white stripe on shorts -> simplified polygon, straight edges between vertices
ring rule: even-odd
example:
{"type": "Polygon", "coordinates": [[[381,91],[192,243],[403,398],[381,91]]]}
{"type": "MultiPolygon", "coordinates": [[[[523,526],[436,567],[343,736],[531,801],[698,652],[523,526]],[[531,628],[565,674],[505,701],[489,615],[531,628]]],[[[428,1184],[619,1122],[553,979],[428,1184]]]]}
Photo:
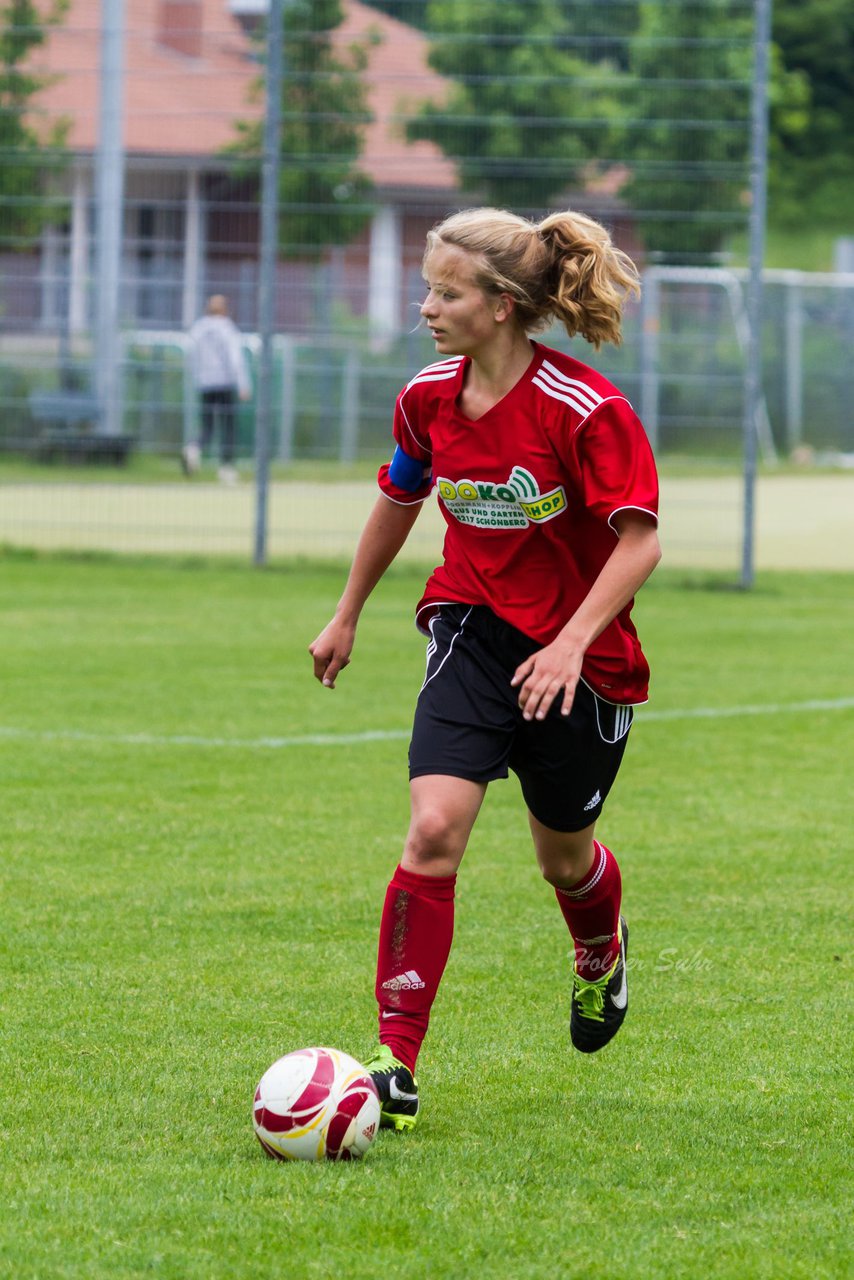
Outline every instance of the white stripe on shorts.
{"type": "MultiPolygon", "coordinates": [[[[459,629],[453,636],[448,647],[448,650],[434,673],[427,677],[422,684],[419,694],[441,670],[451,654],[454,644],[461,633],[471,613],[474,606],[470,606],[460,624],[459,629]]],[[[436,614],[429,623],[431,639],[427,652],[428,667],[431,656],[431,644],[435,653],[438,647],[435,641],[433,627],[440,614],[436,614]]]]}

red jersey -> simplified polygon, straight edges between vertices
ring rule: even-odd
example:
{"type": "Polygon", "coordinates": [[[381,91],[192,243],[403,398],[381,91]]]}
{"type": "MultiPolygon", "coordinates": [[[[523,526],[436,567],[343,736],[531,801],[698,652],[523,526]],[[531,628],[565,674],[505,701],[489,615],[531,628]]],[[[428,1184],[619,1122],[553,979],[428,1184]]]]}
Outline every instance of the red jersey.
{"type": "MultiPolygon", "coordinates": [[[[457,404],[470,359],[452,356],[427,367],[412,379],[398,397],[394,418],[395,456],[378,474],[381,491],[396,503],[422,502],[435,487],[446,525],[443,562],[429,578],[415,616],[422,631],[438,605],[446,601],[482,605],[545,647],[555,638],[585,598],[617,543],[614,514],[627,509],[641,510],[657,520],[658,484],[652,451],[640,421],[622,393],[597,371],[555,350],[533,342],[533,360],[520,380],[503,398],[476,421],[463,416],[457,404]]],[[[585,656],[581,675],[596,692],[613,703],[645,702],[650,672],[630,617],[631,601],[592,643],[585,656]]]]}

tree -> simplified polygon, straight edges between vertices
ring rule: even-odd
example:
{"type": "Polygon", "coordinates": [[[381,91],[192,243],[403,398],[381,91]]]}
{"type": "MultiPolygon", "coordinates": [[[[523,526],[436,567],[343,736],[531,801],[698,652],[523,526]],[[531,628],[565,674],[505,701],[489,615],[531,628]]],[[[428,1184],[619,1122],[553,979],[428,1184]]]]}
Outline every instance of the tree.
{"type": "Polygon", "coordinates": [[[640,3],[638,32],[630,43],[628,72],[636,88],[633,112],[625,118],[620,149],[632,173],[620,194],[637,212],[643,240],[649,254],[672,263],[696,264],[716,260],[730,235],[745,225],[748,197],[753,17],[741,0],[674,0],[667,4],[640,3]]]}
{"type": "Polygon", "coordinates": [[[427,13],[428,5],[427,0],[363,0],[369,7],[374,8],[406,24],[420,28],[424,28],[427,24],[427,13]]]}
{"type": "Polygon", "coordinates": [[[453,82],[446,102],[429,104],[406,126],[409,138],[433,140],[456,164],[463,188],[492,203],[530,210],[545,208],[554,197],[571,186],[583,184],[585,174],[605,144],[615,116],[615,104],[608,87],[611,70],[605,60],[598,68],[573,41],[567,0],[433,0],[427,7],[428,30],[433,34],[429,61],[435,70],[453,82]]]}
{"type": "Polygon", "coordinates": [[[0,9],[0,205],[3,209],[3,239],[11,248],[27,247],[47,223],[57,220],[56,203],[47,197],[47,178],[61,169],[65,159],[63,146],[68,127],[67,121],[61,121],[41,132],[32,121],[34,98],[48,82],[47,78],[33,73],[27,66],[32,51],[44,43],[51,27],[60,21],[67,8],[67,0],[56,0],[40,9],[32,0],[8,0],[0,9]]]}
{"type": "Polygon", "coordinates": [[[774,0],[773,35],[781,74],[771,103],[771,159],[770,208],[776,222],[802,225],[807,217],[850,229],[850,210],[854,195],[854,166],[851,159],[851,140],[854,135],[854,7],[846,0],[774,0]]]}
{"type": "MultiPolygon", "coordinates": [[[[284,75],[281,147],[279,242],[285,255],[317,258],[326,245],[346,243],[356,236],[370,217],[372,182],[358,167],[364,127],[370,120],[362,78],[368,54],[365,45],[353,45],[343,52],[334,45],[332,34],[344,16],[339,0],[289,0],[284,9],[284,75]]],[[[232,153],[252,158],[256,172],[262,148],[263,123],[238,122],[238,141],[229,148],[232,153]]],[[[263,78],[252,91],[260,97],[263,91],[263,78]]]]}
{"type": "Polygon", "coordinates": [[[621,70],[627,70],[629,39],[638,32],[640,0],[608,0],[605,5],[602,0],[558,0],[559,7],[564,13],[568,29],[578,48],[587,50],[589,59],[597,62],[607,58],[608,63],[621,70]]]}

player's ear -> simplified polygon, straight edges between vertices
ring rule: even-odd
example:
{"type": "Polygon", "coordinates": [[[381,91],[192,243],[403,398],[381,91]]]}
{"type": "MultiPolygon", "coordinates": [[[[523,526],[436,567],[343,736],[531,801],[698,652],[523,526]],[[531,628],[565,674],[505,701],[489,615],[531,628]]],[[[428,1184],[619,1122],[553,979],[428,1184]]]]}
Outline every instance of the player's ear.
{"type": "Polygon", "coordinates": [[[499,322],[503,323],[511,318],[515,310],[516,302],[512,295],[508,293],[502,292],[498,297],[495,312],[495,319],[499,322]]]}

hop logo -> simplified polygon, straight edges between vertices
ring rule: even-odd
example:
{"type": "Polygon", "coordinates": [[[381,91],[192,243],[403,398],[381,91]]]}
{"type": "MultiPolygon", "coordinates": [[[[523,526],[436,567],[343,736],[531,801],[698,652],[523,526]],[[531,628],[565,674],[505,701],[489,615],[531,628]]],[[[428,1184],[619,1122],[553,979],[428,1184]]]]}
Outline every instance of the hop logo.
{"type": "Polygon", "coordinates": [[[535,477],[523,467],[514,466],[505,484],[465,479],[453,481],[443,477],[437,477],[438,491],[449,512],[462,523],[484,528],[526,528],[532,523],[540,524],[557,516],[567,508],[566,492],[561,485],[542,495],[535,477]]]}
{"type": "Polygon", "coordinates": [[[539,493],[538,485],[532,474],[523,468],[516,466],[512,470],[507,483],[508,487],[515,492],[520,501],[537,497],[539,493]]]}

